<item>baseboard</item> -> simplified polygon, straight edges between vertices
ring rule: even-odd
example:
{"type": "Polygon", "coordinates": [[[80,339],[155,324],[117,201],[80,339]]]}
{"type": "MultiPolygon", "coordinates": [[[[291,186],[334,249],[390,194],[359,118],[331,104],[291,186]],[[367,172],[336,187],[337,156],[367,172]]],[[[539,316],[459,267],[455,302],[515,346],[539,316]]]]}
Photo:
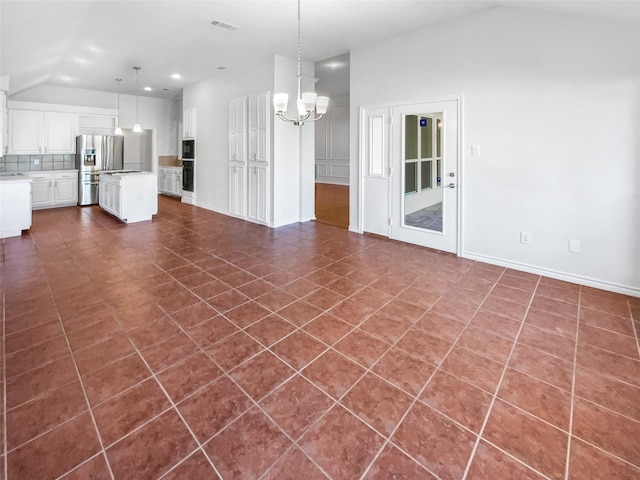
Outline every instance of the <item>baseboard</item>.
{"type": "Polygon", "coordinates": [[[469,259],[481,262],[513,269],[577,284],[640,298],[640,288],[628,286],[568,273],[526,264],[510,261],[495,257],[469,252],[464,252],[459,256],[469,259]]]}
{"type": "Polygon", "coordinates": [[[350,225],[348,228],[348,231],[354,233],[362,234],[363,232],[361,230],[354,226],[350,225]]]}
{"type": "Polygon", "coordinates": [[[193,205],[213,212],[228,216],[231,216],[229,212],[226,210],[220,209],[216,207],[210,205],[197,203],[198,204],[194,203],[193,205]]]}

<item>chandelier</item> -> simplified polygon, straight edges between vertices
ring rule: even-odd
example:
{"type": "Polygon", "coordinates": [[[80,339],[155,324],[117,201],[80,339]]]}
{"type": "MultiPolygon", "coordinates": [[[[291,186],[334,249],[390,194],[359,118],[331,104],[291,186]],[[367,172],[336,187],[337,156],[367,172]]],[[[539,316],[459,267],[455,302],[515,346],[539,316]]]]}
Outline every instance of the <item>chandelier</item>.
{"type": "Polygon", "coordinates": [[[297,113],[296,117],[292,118],[287,117],[285,113],[288,108],[288,93],[276,93],[273,97],[273,102],[276,115],[284,121],[291,122],[295,125],[303,125],[305,121],[315,121],[319,119],[326,113],[329,101],[329,97],[323,96],[319,96],[314,92],[307,92],[301,93],[301,29],[300,0],[298,0],[298,14],[297,18],[298,22],[297,53],[297,98],[296,103],[297,109],[297,113]],[[316,115],[311,117],[315,109],[316,115]]]}

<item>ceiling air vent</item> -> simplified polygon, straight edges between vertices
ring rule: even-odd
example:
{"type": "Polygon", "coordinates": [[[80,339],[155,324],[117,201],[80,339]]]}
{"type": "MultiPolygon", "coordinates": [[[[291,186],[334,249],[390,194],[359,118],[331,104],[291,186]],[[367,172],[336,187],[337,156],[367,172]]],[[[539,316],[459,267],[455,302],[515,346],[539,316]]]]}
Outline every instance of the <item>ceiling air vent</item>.
{"type": "Polygon", "coordinates": [[[239,27],[223,22],[216,20],[215,20],[210,23],[214,26],[222,28],[227,30],[234,31],[239,29],[239,27]]]}

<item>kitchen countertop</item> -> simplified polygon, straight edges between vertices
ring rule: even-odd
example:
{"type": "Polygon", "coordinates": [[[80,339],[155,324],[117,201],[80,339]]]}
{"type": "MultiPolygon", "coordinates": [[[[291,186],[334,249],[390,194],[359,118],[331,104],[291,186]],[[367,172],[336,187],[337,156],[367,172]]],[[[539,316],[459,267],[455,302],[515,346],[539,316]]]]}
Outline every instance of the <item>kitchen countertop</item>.
{"type": "Polygon", "coordinates": [[[31,182],[32,180],[29,175],[21,172],[0,172],[0,182],[31,182]]]}
{"type": "Polygon", "coordinates": [[[124,171],[105,171],[99,172],[102,174],[100,175],[119,176],[140,175],[155,175],[155,173],[147,171],[130,171],[126,170],[124,171]]]}

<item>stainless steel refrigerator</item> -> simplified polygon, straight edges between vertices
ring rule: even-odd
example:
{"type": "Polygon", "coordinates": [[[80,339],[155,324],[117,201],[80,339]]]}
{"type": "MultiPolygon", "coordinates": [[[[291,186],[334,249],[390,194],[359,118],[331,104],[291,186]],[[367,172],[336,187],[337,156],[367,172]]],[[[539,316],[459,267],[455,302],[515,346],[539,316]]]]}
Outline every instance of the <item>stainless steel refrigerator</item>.
{"type": "Polygon", "coordinates": [[[79,177],[78,186],[78,205],[87,205],[98,204],[99,186],[99,175],[101,171],[118,170],[123,170],[123,137],[119,136],[99,135],[81,135],[76,137],[76,155],[75,162],[79,177]]]}

